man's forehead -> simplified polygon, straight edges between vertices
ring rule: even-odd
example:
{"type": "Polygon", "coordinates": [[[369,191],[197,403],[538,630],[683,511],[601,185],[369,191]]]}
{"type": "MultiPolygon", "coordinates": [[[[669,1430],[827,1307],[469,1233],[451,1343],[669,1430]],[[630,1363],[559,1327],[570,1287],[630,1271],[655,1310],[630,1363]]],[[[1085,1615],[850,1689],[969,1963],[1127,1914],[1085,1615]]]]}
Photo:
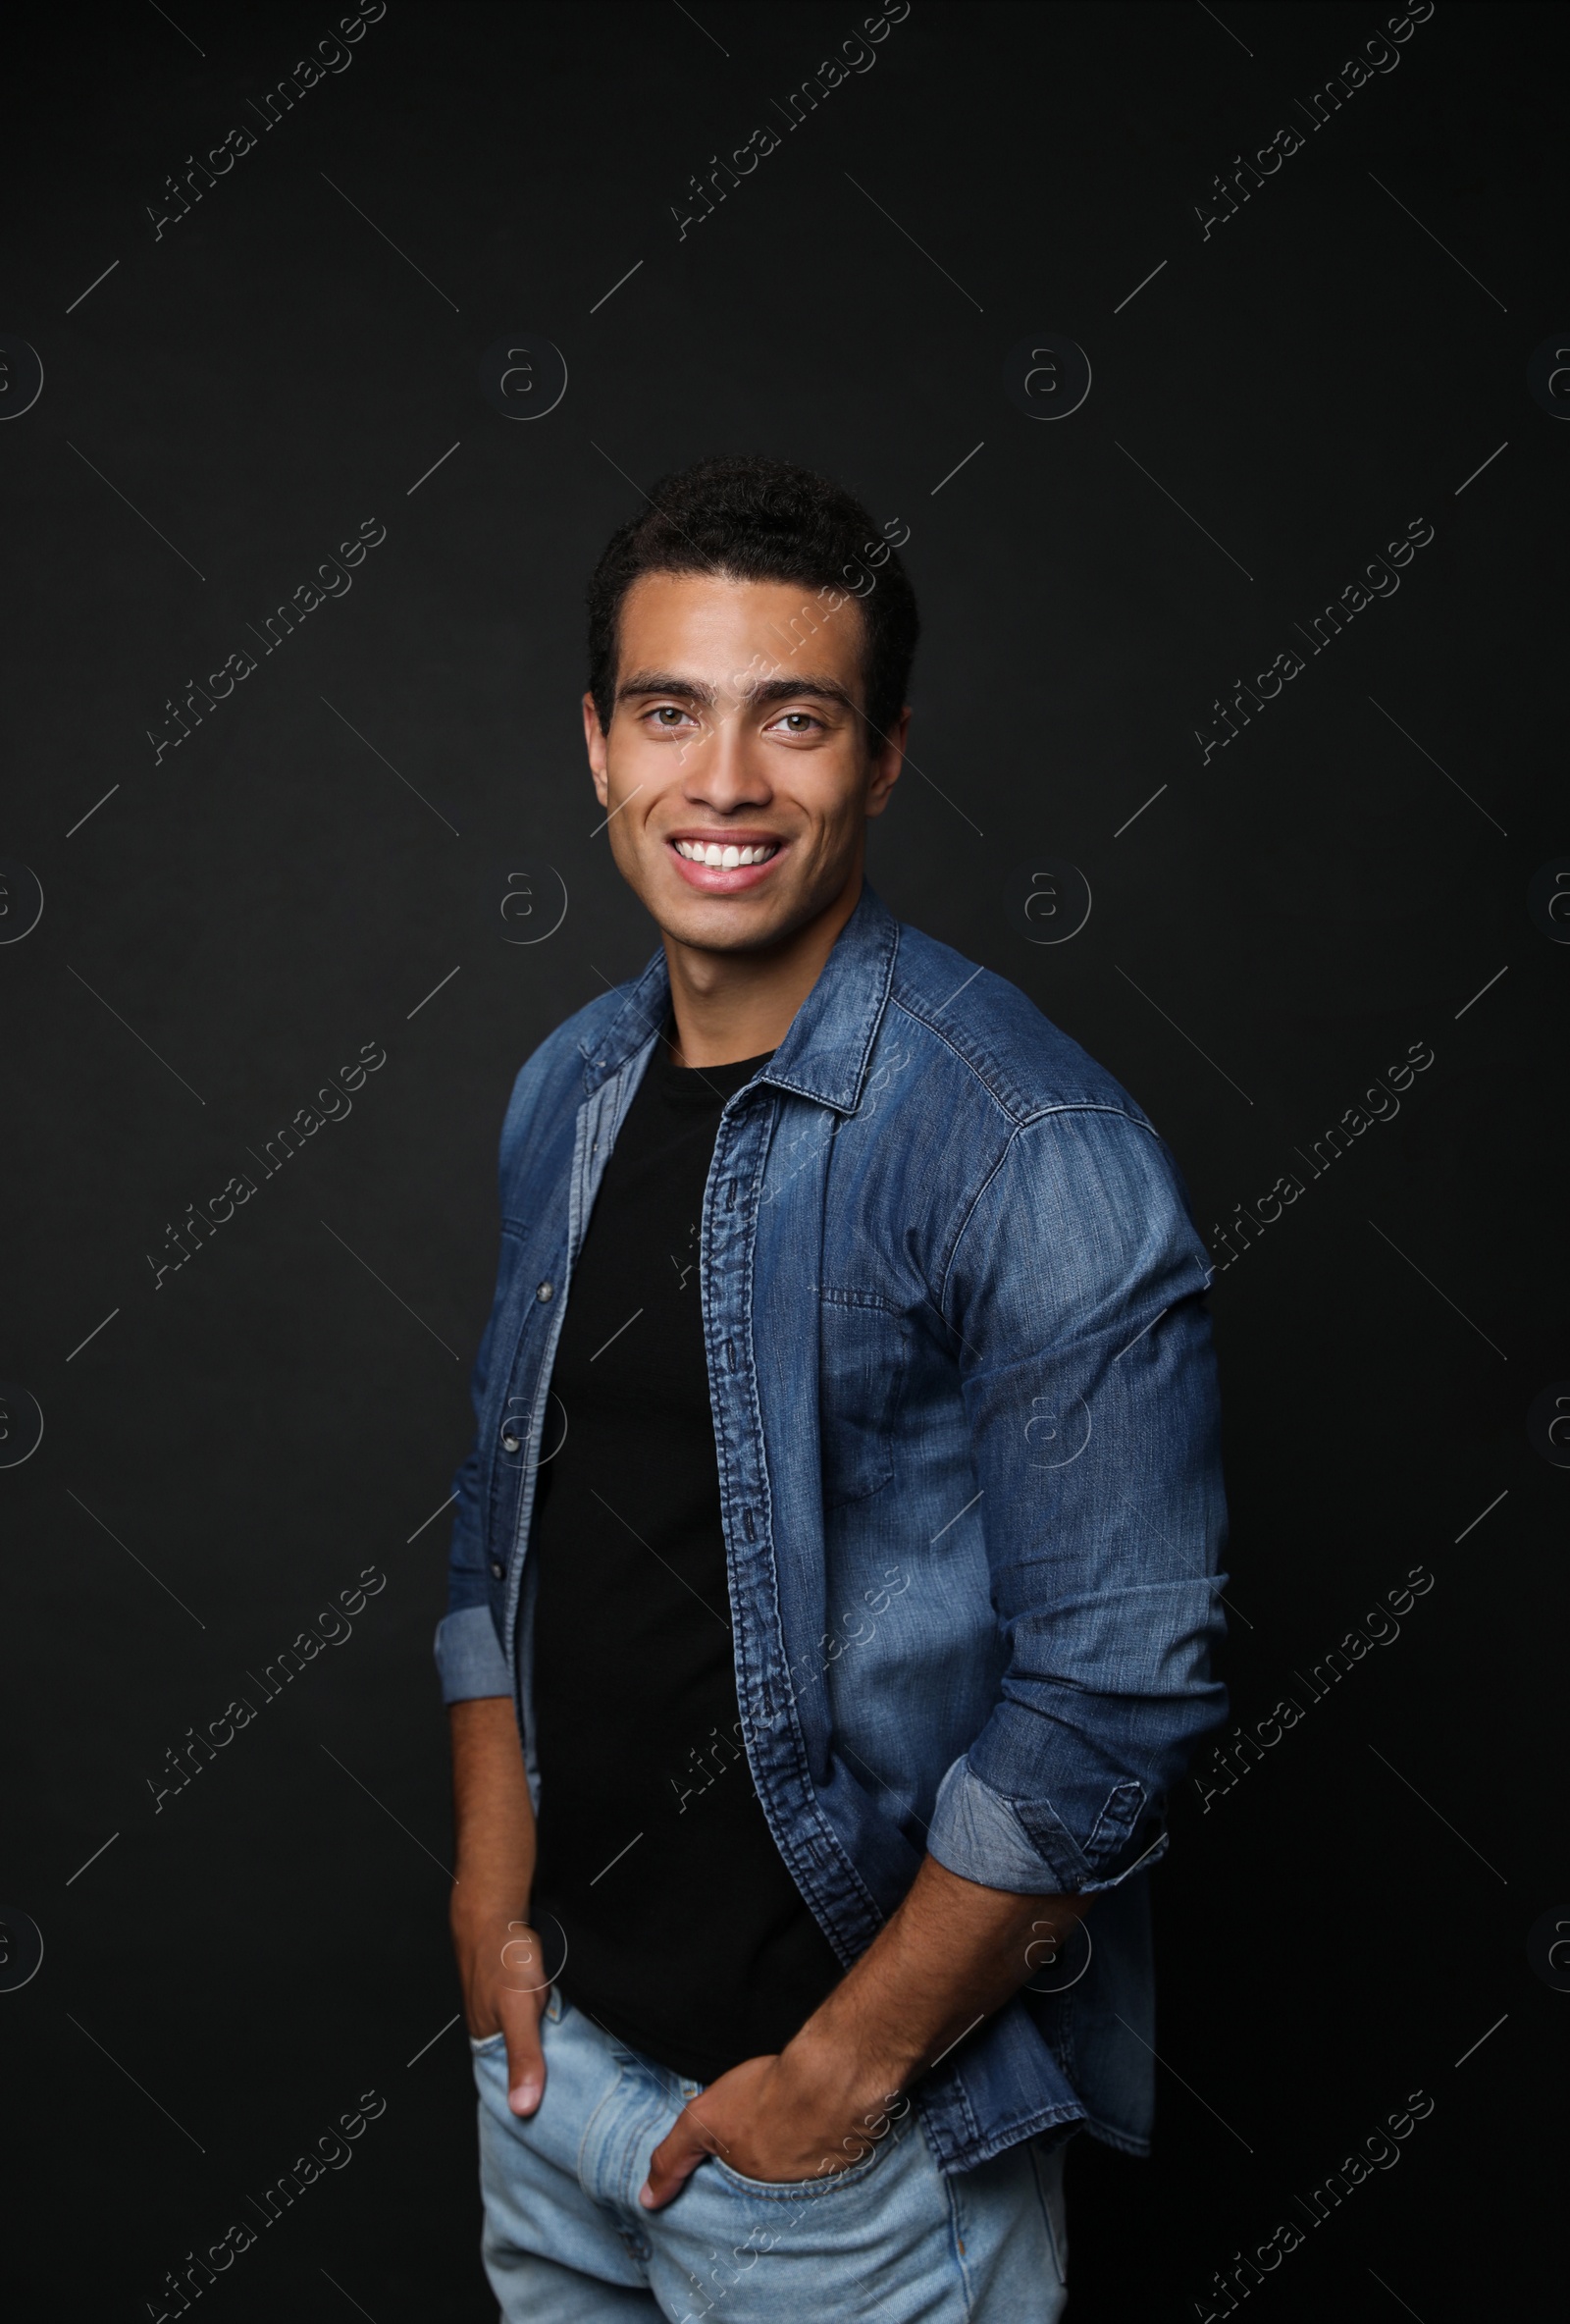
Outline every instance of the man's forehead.
{"type": "Polygon", "coordinates": [[[660,572],[640,575],[624,598],[618,626],[618,699],[644,691],[682,692],[710,704],[720,701],[753,703],[803,690],[855,705],[863,692],[865,634],[857,600],[838,590],[774,579],[753,580],[722,573],[660,572]]]}

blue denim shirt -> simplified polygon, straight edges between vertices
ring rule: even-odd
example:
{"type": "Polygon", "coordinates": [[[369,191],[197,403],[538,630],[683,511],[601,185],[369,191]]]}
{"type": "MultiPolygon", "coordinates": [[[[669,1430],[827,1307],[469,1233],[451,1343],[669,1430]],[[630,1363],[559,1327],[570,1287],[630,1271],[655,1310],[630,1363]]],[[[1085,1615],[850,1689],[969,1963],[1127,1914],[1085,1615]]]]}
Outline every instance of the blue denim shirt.
{"type": "MultiPolygon", "coordinates": [[[[1025,1991],[967,2037],[916,2086],[927,2133],[945,2169],[968,2169],[1025,2137],[1086,2125],[1118,2147],[1143,2152],[1151,2126],[1154,2029],[1147,1878],[1167,1844],[1162,1800],[1227,1700],[1210,1671],[1225,1523],[1205,1259],[1171,1157],[1136,1103],[1014,986],[893,918],[867,888],[778,1050],[723,1110],[704,1202],[700,1269],[742,1724],[755,1786],[785,1864],[844,1964],[858,1958],[907,1891],[927,1850],[959,1876],[1019,1893],[1104,1892],[1089,1918],[1090,1965],[1061,1991],[1025,1991]]],[[[530,1525],[536,1471],[561,1438],[550,1368],[574,1268],[602,1170],[669,1006],[659,953],[642,976],[569,1018],[519,1073],[501,1134],[499,1277],[473,1382],[479,1438],[457,1476],[448,1611],[436,1645],[446,1700],[513,1693],[538,1802],[530,1699],[530,1525]]],[[[1068,1955],[1031,1981],[1062,1987],[1078,1963],[1068,1955]]]]}

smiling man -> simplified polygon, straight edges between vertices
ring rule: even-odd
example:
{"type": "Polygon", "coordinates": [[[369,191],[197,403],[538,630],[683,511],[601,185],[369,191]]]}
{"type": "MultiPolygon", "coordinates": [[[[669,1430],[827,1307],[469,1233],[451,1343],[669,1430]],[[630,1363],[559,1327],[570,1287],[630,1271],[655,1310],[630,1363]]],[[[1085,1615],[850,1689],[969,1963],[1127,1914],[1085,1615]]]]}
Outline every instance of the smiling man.
{"type": "Polygon", "coordinates": [[[866,820],[886,808],[902,766],[917,614],[901,564],[850,496],[820,477],[765,459],[723,459],[667,479],[606,549],[591,587],[587,750],[616,864],[662,937],[645,974],[574,1014],[522,1068],[501,1133],[501,1266],[474,1382],[479,1438],[462,1470],[439,1663],[452,1714],[458,1862],[451,1917],[479,2085],[486,2268],[508,2324],[625,2317],[972,2319],[1048,2324],[1064,2306],[1063,2150],[1078,2129],[1142,2152],[1152,2113],[1148,1875],[1166,1847],[1162,1797],[1225,1704],[1210,1671],[1224,1524],[1204,1259],[1168,1154],[1136,1103],[1011,985],[892,918],[864,881],[866,820]]]}

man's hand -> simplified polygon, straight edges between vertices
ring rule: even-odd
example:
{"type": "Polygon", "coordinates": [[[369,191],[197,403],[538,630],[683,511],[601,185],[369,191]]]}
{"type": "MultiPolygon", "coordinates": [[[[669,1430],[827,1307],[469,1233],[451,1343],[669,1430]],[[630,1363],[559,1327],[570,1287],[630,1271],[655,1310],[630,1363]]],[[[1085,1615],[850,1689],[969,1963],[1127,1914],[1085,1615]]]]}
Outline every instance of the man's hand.
{"type": "Polygon", "coordinates": [[[453,1896],[452,1934],[464,1998],[464,2013],[470,2035],[482,2040],[499,2031],[505,2035],[509,2108],[523,2117],[535,2112],[544,2093],[546,2071],[538,2027],[550,1990],[539,1934],[519,1920],[503,1921],[497,1914],[473,1915],[461,1901],[461,1889],[453,1896]]]}
{"type": "Polygon", "coordinates": [[[508,1697],[488,1697],[459,1702],[450,1707],[457,1870],[451,1902],[451,1928],[469,2031],[476,2039],[504,2033],[508,2071],[509,2107],[521,2117],[534,2113],[543,2097],[546,2077],[538,2025],[550,1990],[540,1939],[526,1919],[535,1859],[535,1826],[513,1704],[508,1697]]]}
{"type": "Polygon", "coordinates": [[[649,2209],[670,2202],[706,2156],[716,2155],[745,2177],[779,2183],[828,2177],[863,2158],[909,2104],[895,2095],[869,2106],[856,2096],[842,2072],[831,2070],[798,2037],[783,2054],[748,2059],[712,2083],[687,2107],[653,2156],[640,2200],[649,2209]]]}
{"type": "Polygon", "coordinates": [[[824,2177],[864,2156],[909,2103],[898,2094],[949,2052],[1048,1962],[1094,1901],[1088,1896],[1021,1895],[988,1888],[955,1875],[928,1855],[908,1894],[869,1947],[779,2056],[749,2059],[718,2079],[690,2103],[653,2156],[641,2202],[654,2209],[674,2198],[706,2155],[717,2155],[745,2177],[777,2182],[824,2177]]]}

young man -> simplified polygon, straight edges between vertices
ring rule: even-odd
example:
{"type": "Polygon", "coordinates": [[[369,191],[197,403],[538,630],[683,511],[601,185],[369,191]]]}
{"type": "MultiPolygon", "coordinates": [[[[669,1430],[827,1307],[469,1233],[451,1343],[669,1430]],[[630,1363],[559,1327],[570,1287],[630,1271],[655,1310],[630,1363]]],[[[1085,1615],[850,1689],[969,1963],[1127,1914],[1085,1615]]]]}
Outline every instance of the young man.
{"type": "Polygon", "coordinates": [[[1161,1799],[1225,1703],[1208,1670],[1224,1521],[1204,1258],[1165,1148],[1128,1095],[1009,984],[893,919],[864,882],[865,820],[883,811],[901,767],[916,609],[899,561],[854,501],[820,477],[763,459],[720,459],[667,480],[604,552],[591,590],[588,755],[616,865],[661,931],[648,970],[571,1016],[521,1070],[501,1133],[501,1267],[474,1381],[479,1441],[459,1474],[448,1611],[437,1647],[453,1730],[458,1856],[451,1919],[479,2082],[486,2266],[508,2324],[614,2318],[1053,2320],[1064,2305],[1063,2147],[1080,2125],[1128,2152],[1147,2144],[1153,2055],[1147,1875],[1166,1845],[1161,1799]]]}

